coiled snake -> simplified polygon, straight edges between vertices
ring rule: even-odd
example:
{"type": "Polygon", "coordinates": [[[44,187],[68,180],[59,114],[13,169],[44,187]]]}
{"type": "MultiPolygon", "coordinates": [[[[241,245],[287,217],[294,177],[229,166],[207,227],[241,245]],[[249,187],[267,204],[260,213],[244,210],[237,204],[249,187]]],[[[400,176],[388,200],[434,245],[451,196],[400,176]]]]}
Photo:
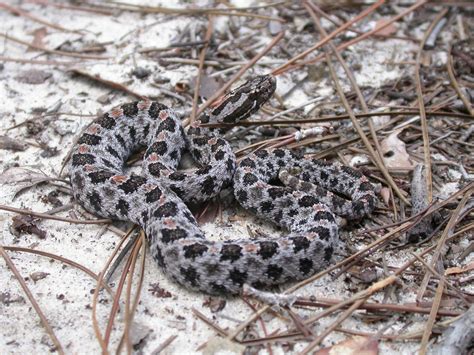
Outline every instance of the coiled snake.
{"type": "MultiPolygon", "coordinates": [[[[331,260],[339,235],[336,214],[349,219],[362,217],[372,211],[376,202],[374,187],[362,173],[336,163],[303,159],[284,149],[260,150],[246,157],[238,164],[229,143],[219,136],[218,132],[195,125],[185,132],[173,110],[157,102],[141,101],[122,105],[112,110],[93,122],[80,137],[73,150],[69,171],[75,199],[90,212],[107,218],[130,221],[141,226],[146,233],[151,254],[169,277],[186,287],[212,294],[239,293],[245,283],[257,288],[263,288],[288,281],[304,279],[326,266],[331,260]],[[259,216],[268,219],[287,230],[287,234],[277,239],[238,239],[215,242],[207,240],[185,202],[205,201],[217,195],[225,186],[233,185],[235,198],[245,208],[259,216]],[[124,174],[124,163],[131,153],[146,146],[141,175],[124,174]],[[200,167],[192,172],[176,171],[184,149],[188,150],[200,167]]],[[[262,106],[273,94],[277,83],[271,75],[256,77],[224,96],[216,107],[201,117],[200,121],[205,123],[234,122],[248,117],[262,106]]]]}

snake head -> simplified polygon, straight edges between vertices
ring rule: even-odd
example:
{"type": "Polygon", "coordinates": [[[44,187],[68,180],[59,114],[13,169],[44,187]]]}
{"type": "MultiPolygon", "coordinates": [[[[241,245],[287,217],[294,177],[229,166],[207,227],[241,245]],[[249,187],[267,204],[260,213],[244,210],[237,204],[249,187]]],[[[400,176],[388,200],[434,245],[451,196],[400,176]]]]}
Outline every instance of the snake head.
{"type": "Polygon", "coordinates": [[[269,100],[276,88],[276,79],[271,75],[260,75],[262,76],[257,76],[231,91],[220,99],[218,104],[209,114],[209,121],[214,123],[215,122],[234,123],[247,118],[255,112],[269,100]]]}

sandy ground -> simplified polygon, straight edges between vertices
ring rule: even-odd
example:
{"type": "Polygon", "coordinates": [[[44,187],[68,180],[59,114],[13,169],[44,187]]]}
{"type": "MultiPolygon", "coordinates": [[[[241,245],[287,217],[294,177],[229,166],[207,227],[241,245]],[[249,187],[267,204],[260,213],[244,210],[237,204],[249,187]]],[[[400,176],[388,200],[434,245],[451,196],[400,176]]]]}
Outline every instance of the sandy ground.
{"type": "MultiPolygon", "coordinates": [[[[54,208],[47,198],[48,194],[59,190],[48,183],[31,187],[15,196],[21,185],[17,180],[25,173],[57,176],[75,137],[92,120],[94,115],[126,101],[131,101],[131,97],[105,86],[73,75],[61,66],[5,62],[0,69],[0,133],[27,145],[24,151],[0,150],[0,172],[8,172],[12,183],[3,185],[0,191],[0,204],[41,212],[54,208]],[[83,117],[53,114],[37,136],[31,135],[31,128],[23,124],[29,120],[42,121],[39,117],[49,112],[58,112],[91,115],[83,117]],[[36,83],[21,79],[33,68],[40,79],[36,83]],[[55,154],[46,154],[37,142],[47,145],[55,154]]],[[[52,55],[48,57],[17,43],[4,39],[0,43],[1,54],[7,57],[39,60],[78,61],[77,66],[91,74],[99,74],[102,78],[125,84],[135,92],[176,105],[175,101],[151,84],[153,77],[159,76],[171,92],[179,81],[187,82],[198,72],[194,65],[182,65],[171,69],[162,67],[157,62],[137,53],[139,48],[168,46],[188,24],[205,23],[205,19],[182,16],[142,15],[125,12],[110,16],[25,4],[21,7],[51,22],[83,33],[65,32],[48,28],[42,42],[45,47],[55,48],[69,41],[75,45],[79,39],[106,44],[109,60],[83,60],[52,55]],[[130,74],[137,67],[145,68],[153,72],[150,77],[141,80],[130,74]]],[[[191,292],[169,281],[150,257],[146,256],[143,290],[133,323],[132,340],[138,352],[151,353],[172,335],[177,337],[163,352],[172,354],[196,353],[199,347],[217,334],[191,313],[194,307],[224,328],[233,329],[252,314],[252,310],[239,298],[227,299],[223,310],[212,312],[208,305],[209,296],[191,292]],[[159,285],[168,297],[152,292],[159,285]]],[[[95,281],[83,272],[58,261],[28,253],[7,252],[46,316],[67,353],[89,354],[101,352],[92,326],[91,307],[95,281]]],[[[56,254],[80,263],[98,274],[119,241],[118,235],[97,225],[77,225],[43,219],[36,224],[47,233],[44,238],[28,234],[17,236],[12,233],[13,214],[1,211],[0,215],[1,245],[21,246],[56,254]]],[[[55,349],[18,282],[0,257],[0,348],[2,353],[49,353],[55,349]]],[[[368,42],[351,50],[365,62],[356,77],[360,85],[377,85],[400,76],[404,66],[386,66],[385,60],[413,60],[413,45],[392,40],[382,43],[368,42]]],[[[247,235],[247,226],[274,233],[272,228],[259,221],[255,225],[244,211],[231,209],[222,218],[202,226],[214,239],[247,235]]],[[[1,32],[29,42],[45,26],[3,10],[0,14],[1,32]]],[[[301,290],[298,294],[342,297],[351,295],[342,278],[335,281],[325,278],[301,290]]],[[[416,343],[385,343],[380,346],[383,353],[411,353],[417,349],[416,343]]],[[[99,295],[98,317],[103,332],[112,302],[105,292],[99,295]]],[[[290,321],[267,316],[267,333],[292,326],[290,321]]],[[[110,342],[112,350],[117,348],[123,328],[123,316],[119,314],[110,342]]],[[[289,108],[308,99],[302,90],[296,90],[285,102],[289,108]]],[[[378,329],[352,318],[344,323],[347,328],[374,331],[378,329]]],[[[333,92],[327,80],[322,80],[315,89],[315,94],[328,95],[333,92]]],[[[346,338],[339,333],[333,333],[323,344],[330,345],[346,338]]],[[[57,197],[64,205],[72,202],[70,196],[60,192],[57,197]]],[[[284,92],[289,78],[284,76],[279,81],[279,94],[284,92]]],[[[225,31],[226,18],[218,18],[216,31],[225,31]]],[[[273,354],[285,354],[289,349],[274,345],[273,354]]],[[[260,39],[263,47],[272,38],[264,33],[260,39]]],[[[296,352],[304,347],[302,342],[290,350],[296,352]]],[[[178,3],[167,1],[165,6],[183,6],[178,3]]],[[[408,330],[420,329],[421,323],[410,326],[408,330]]],[[[77,216],[81,216],[82,208],[74,206],[77,216]]],[[[312,313],[300,309],[301,318],[312,313]]],[[[404,260],[388,260],[399,266],[404,260]]],[[[403,323],[393,325],[392,330],[400,329],[403,323]]],[[[317,327],[322,327],[330,321],[323,320],[317,327]]],[[[70,212],[61,212],[62,216],[71,217],[70,212]]],[[[264,73],[267,69],[260,67],[256,71],[264,73]]],[[[268,349],[260,349],[260,353],[266,354],[268,349]]],[[[256,330],[262,337],[262,328],[256,330]]],[[[125,230],[126,226],[116,225],[125,230]]]]}

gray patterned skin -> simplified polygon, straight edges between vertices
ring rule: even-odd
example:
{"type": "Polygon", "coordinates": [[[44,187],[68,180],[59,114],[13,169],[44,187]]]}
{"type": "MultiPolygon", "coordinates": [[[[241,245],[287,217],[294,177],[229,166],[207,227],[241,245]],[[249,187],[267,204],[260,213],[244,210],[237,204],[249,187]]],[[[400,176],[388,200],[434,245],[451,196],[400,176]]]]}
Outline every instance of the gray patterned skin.
{"type": "MultiPolygon", "coordinates": [[[[74,148],[69,169],[74,196],[80,204],[93,213],[107,218],[130,221],[140,225],[146,232],[151,254],[170,278],[188,288],[212,294],[238,294],[244,283],[260,288],[306,278],[327,265],[331,260],[338,237],[338,228],[333,210],[347,218],[359,218],[373,210],[376,200],[373,186],[358,172],[338,164],[298,158],[291,151],[280,149],[259,151],[247,157],[237,166],[236,159],[228,142],[218,136],[217,132],[197,126],[192,127],[185,133],[174,111],[156,102],[142,101],[120,106],[93,122],[82,135],[74,148]],[[185,202],[207,200],[218,194],[222,188],[233,184],[236,199],[242,206],[288,230],[288,234],[278,239],[239,239],[217,242],[207,240],[185,202]],[[143,146],[147,146],[140,175],[124,174],[122,165],[129,155],[143,146]],[[185,149],[190,151],[200,168],[188,173],[176,171],[181,155],[185,149]],[[351,202],[333,194],[329,190],[352,197],[351,202]],[[279,179],[287,186],[269,184],[279,179]]],[[[270,76],[258,76],[224,96],[213,110],[201,118],[201,122],[235,122],[252,114],[271,97],[275,89],[275,79],[270,76]]]]}

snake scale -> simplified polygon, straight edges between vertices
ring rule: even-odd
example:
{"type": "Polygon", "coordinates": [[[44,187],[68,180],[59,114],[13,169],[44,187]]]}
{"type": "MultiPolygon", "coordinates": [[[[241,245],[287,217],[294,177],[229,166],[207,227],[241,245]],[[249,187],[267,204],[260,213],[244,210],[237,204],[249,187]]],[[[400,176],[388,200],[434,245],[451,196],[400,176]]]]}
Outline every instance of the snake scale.
{"type": "MultiPolygon", "coordinates": [[[[360,172],[340,164],[301,158],[287,149],[261,149],[247,156],[238,164],[229,143],[220,136],[218,131],[200,127],[198,122],[185,132],[175,112],[162,104],[151,101],[139,101],[119,106],[91,123],[74,146],[69,167],[70,177],[75,199],[89,211],[102,217],[133,222],[141,226],[147,235],[150,253],[170,278],[188,288],[212,294],[235,294],[240,292],[244,283],[257,288],[264,288],[289,281],[307,278],[330,263],[338,238],[337,215],[349,219],[358,219],[374,210],[376,199],[374,187],[360,172]],[[232,186],[236,200],[245,208],[259,216],[269,220],[286,230],[284,236],[274,239],[258,238],[211,241],[206,238],[186,204],[208,200],[217,195],[225,186],[232,186]],[[141,175],[124,173],[124,162],[133,152],[145,148],[141,175]],[[184,151],[189,151],[199,168],[189,172],[176,170],[184,151]]],[[[221,98],[218,104],[199,119],[201,123],[236,122],[253,114],[271,97],[276,87],[275,78],[269,75],[255,77],[221,98]]]]}

